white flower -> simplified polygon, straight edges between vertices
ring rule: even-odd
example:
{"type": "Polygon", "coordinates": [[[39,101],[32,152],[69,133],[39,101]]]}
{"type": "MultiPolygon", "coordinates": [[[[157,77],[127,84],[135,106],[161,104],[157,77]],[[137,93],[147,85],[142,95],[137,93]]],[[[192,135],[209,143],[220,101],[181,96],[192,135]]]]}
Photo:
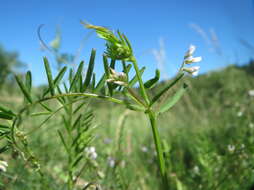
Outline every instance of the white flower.
{"type": "Polygon", "coordinates": [[[199,174],[200,172],[200,170],[198,166],[197,165],[193,168],[193,172],[196,174],[199,174]]]}
{"type": "Polygon", "coordinates": [[[148,148],[146,146],[142,146],[141,149],[142,152],[148,152],[148,148]]]}
{"type": "Polygon", "coordinates": [[[235,151],[235,146],[233,145],[228,145],[227,147],[229,151],[230,153],[231,151],[231,153],[235,151]]]}
{"type": "Polygon", "coordinates": [[[86,146],[85,151],[88,157],[94,160],[97,158],[97,155],[95,147],[91,146],[92,147],[87,147],[86,146]]]}
{"type": "Polygon", "coordinates": [[[5,161],[0,161],[0,171],[6,172],[7,171],[8,163],[5,161]]]}
{"type": "Polygon", "coordinates": [[[108,163],[109,167],[113,168],[115,165],[115,159],[111,157],[108,157],[108,163]]]}
{"type": "Polygon", "coordinates": [[[248,92],[249,96],[254,96],[254,90],[249,90],[248,92]]]}
{"type": "Polygon", "coordinates": [[[125,73],[121,72],[116,72],[114,69],[110,68],[109,69],[109,73],[110,71],[109,77],[106,81],[109,83],[114,83],[122,86],[126,85],[127,79],[127,75],[125,73]]]}
{"type": "Polygon", "coordinates": [[[187,68],[183,68],[182,70],[192,75],[193,76],[197,76],[200,68],[200,66],[195,66],[193,67],[187,68]]]}
{"type": "Polygon", "coordinates": [[[238,118],[239,117],[243,116],[243,112],[239,111],[237,114],[238,118]]]}
{"type": "Polygon", "coordinates": [[[249,123],[249,128],[252,129],[254,128],[254,124],[253,123],[249,123]]]}
{"type": "Polygon", "coordinates": [[[185,59],[191,56],[192,56],[196,49],[196,47],[195,46],[191,44],[187,52],[186,52],[184,57],[185,59]]]}
{"type": "Polygon", "coordinates": [[[202,61],[202,57],[193,57],[191,56],[189,57],[184,60],[185,64],[197,63],[198,62],[202,61]]]}

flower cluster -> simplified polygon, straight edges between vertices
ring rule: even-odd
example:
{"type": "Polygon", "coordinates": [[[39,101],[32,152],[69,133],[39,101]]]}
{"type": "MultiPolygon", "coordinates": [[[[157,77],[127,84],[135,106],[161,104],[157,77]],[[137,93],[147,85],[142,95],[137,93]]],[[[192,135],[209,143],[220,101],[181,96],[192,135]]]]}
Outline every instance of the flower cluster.
{"type": "Polygon", "coordinates": [[[90,146],[92,147],[87,147],[86,146],[85,151],[88,157],[94,160],[97,158],[97,154],[95,148],[96,147],[90,146]]]}
{"type": "Polygon", "coordinates": [[[113,32],[106,28],[105,27],[97,26],[87,23],[82,23],[86,28],[90,29],[94,29],[99,37],[105,40],[106,40],[106,48],[105,55],[110,58],[116,60],[122,60],[131,61],[133,57],[133,54],[131,46],[128,40],[125,35],[120,33],[119,31],[117,32],[119,37],[115,36],[115,35],[113,32]]]}
{"type": "MultiPolygon", "coordinates": [[[[202,59],[202,57],[193,57],[194,51],[195,53],[196,47],[194,45],[190,45],[190,46],[184,57],[184,61],[183,66],[186,65],[186,64],[188,65],[194,63],[200,62],[202,59]]],[[[183,67],[182,70],[183,71],[184,71],[192,75],[193,76],[197,76],[200,68],[199,66],[195,66],[191,67],[183,67]]]]}
{"type": "Polygon", "coordinates": [[[125,73],[121,72],[116,72],[114,69],[110,68],[109,69],[109,78],[107,80],[108,83],[114,83],[119,85],[124,86],[127,84],[127,75],[125,73]]]}

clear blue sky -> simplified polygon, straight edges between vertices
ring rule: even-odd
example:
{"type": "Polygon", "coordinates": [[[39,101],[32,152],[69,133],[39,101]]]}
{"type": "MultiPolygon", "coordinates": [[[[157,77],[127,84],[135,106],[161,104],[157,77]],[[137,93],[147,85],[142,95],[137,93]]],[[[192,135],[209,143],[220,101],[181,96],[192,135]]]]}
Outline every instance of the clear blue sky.
{"type": "MultiPolygon", "coordinates": [[[[202,73],[223,67],[236,61],[247,62],[252,55],[250,50],[245,47],[240,43],[240,39],[243,39],[254,46],[254,9],[253,0],[120,0],[100,0],[30,0],[2,0],[0,6],[0,42],[7,50],[19,52],[21,60],[28,64],[28,69],[32,70],[35,84],[41,84],[47,80],[43,71],[43,65],[42,58],[45,54],[51,60],[53,60],[50,54],[41,51],[38,38],[36,31],[40,24],[45,24],[41,34],[46,42],[50,42],[54,37],[56,26],[59,25],[62,31],[62,51],[76,54],[82,40],[89,31],[83,28],[78,20],[86,20],[93,24],[106,26],[112,29],[119,29],[126,34],[132,43],[140,65],[148,67],[144,76],[147,79],[153,75],[153,71],[157,66],[156,61],[151,52],[152,49],[159,49],[158,39],[163,37],[166,51],[166,64],[163,71],[168,77],[173,76],[180,64],[189,44],[193,44],[197,46],[196,56],[203,56],[203,60],[200,64],[202,73]],[[222,55],[218,55],[211,44],[211,34],[215,33],[218,39],[219,47],[222,55]]],[[[92,47],[98,50],[96,69],[97,74],[102,74],[101,56],[104,42],[96,37],[95,33],[86,41],[79,59],[87,62],[89,53],[92,47]]]]}

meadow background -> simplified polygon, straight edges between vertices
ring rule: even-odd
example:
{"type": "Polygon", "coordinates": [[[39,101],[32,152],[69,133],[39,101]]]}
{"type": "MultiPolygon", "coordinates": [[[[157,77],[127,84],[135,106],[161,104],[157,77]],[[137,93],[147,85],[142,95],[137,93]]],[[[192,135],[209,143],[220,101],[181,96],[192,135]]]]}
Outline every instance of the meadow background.
{"type": "MultiPolygon", "coordinates": [[[[165,85],[167,81],[172,79],[180,65],[186,50],[191,43],[197,45],[197,54],[202,56],[201,73],[198,77],[185,77],[181,83],[186,82],[189,86],[187,93],[170,111],[159,117],[159,130],[162,137],[170,186],[171,190],[190,190],[195,189],[218,190],[227,190],[252,189],[254,184],[254,63],[252,59],[254,51],[253,2],[249,1],[175,1],[156,1],[143,2],[125,1],[120,5],[113,1],[109,3],[97,1],[93,3],[78,1],[71,4],[66,1],[43,2],[35,0],[22,3],[15,1],[4,2],[0,7],[2,15],[0,21],[4,27],[0,32],[0,92],[0,104],[18,111],[27,103],[14,80],[14,73],[24,78],[26,70],[31,70],[33,78],[32,96],[37,97],[45,90],[47,81],[42,59],[45,54],[49,58],[54,74],[65,65],[76,70],[80,59],[88,63],[91,48],[97,48],[95,67],[96,75],[102,75],[102,61],[103,43],[97,39],[95,34],[87,32],[79,22],[79,19],[86,19],[93,23],[119,29],[126,34],[132,43],[140,65],[148,67],[143,76],[147,80],[154,75],[153,70],[159,67],[162,77],[160,83],[154,88],[150,95],[154,94],[165,85]],[[40,24],[45,24],[40,31],[40,36],[36,33],[40,24]],[[46,44],[41,44],[40,37],[46,44]]],[[[95,147],[96,158],[83,160],[88,163],[77,182],[76,189],[83,189],[87,183],[93,182],[102,189],[143,190],[160,189],[159,172],[156,162],[156,154],[148,118],[143,114],[131,111],[112,103],[93,100],[79,111],[91,114],[91,126],[97,126],[93,132],[94,138],[88,146],[95,147]]],[[[68,178],[66,153],[58,135],[58,130],[63,131],[64,126],[62,118],[64,111],[55,115],[42,127],[26,138],[39,163],[44,175],[39,175],[35,168],[17,152],[10,150],[0,153],[0,159],[8,162],[7,172],[0,172],[0,190],[67,189],[66,180],[68,178]]],[[[45,116],[29,117],[23,120],[26,132],[37,127],[45,116]]],[[[176,91],[176,87],[164,96],[171,96],[176,91]]],[[[1,148],[6,142],[1,136],[0,142],[1,148]]],[[[49,105],[53,107],[59,104],[53,101],[49,105]]],[[[97,189],[91,186],[86,189],[97,189]]]]}

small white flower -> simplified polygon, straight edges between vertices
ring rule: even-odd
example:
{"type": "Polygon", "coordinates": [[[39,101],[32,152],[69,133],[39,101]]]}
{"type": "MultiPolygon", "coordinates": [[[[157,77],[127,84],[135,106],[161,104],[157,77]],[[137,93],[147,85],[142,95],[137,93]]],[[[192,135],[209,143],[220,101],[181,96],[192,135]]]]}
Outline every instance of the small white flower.
{"type": "Polygon", "coordinates": [[[238,118],[239,117],[243,116],[243,112],[239,111],[237,114],[238,118]]]}
{"type": "Polygon", "coordinates": [[[109,73],[110,71],[109,77],[106,81],[109,83],[113,83],[123,86],[125,86],[127,81],[127,75],[125,73],[121,72],[116,72],[114,69],[110,68],[109,69],[109,73]]]}
{"type": "Polygon", "coordinates": [[[6,172],[7,171],[8,163],[5,161],[0,161],[0,171],[6,172]]]}
{"type": "Polygon", "coordinates": [[[197,63],[198,62],[202,61],[202,57],[193,57],[191,56],[189,57],[184,60],[185,64],[197,63]]]}
{"type": "Polygon", "coordinates": [[[85,151],[88,157],[94,160],[97,158],[97,155],[95,147],[91,146],[92,147],[86,147],[84,151],[85,151]]]}
{"type": "Polygon", "coordinates": [[[192,56],[196,49],[197,48],[193,45],[190,45],[189,49],[188,50],[185,54],[184,58],[188,58],[188,57],[192,56]]]}
{"type": "Polygon", "coordinates": [[[111,157],[108,157],[108,163],[109,167],[113,168],[115,165],[115,159],[111,157]]]}
{"type": "Polygon", "coordinates": [[[249,96],[254,96],[254,90],[249,90],[248,92],[249,96]]]}
{"type": "Polygon", "coordinates": [[[148,148],[146,146],[142,146],[141,149],[141,151],[146,153],[147,151],[148,153],[148,148]]]}
{"type": "Polygon", "coordinates": [[[249,128],[252,129],[254,128],[254,124],[253,123],[249,123],[249,128]]]}
{"type": "Polygon", "coordinates": [[[193,168],[193,172],[196,174],[199,174],[200,172],[199,168],[200,167],[196,166],[193,168]]]}
{"type": "Polygon", "coordinates": [[[230,153],[231,151],[231,153],[235,151],[235,146],[233,145],[228,145],[227,147],[229,151],[230,153]]]}
{"type": "Polygon", "coordinates": [[[193,76],[197,76],[200,68],[200,66],[195,66],[193,67],[187,68],[183,68],[182,70],[192,75],[193,76]]]}

